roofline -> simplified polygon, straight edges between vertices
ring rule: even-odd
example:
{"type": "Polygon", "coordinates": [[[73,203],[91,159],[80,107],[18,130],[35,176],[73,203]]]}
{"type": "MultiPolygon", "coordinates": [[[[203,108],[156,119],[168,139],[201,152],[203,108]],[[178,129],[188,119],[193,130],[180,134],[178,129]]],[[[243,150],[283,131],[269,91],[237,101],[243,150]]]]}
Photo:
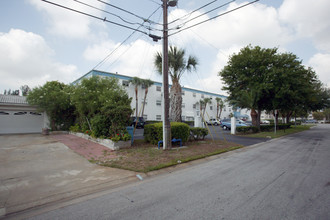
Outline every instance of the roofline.
{"type": "MultiPolygon", "coordinates": [[[[71,83],[74,84],[75,84],[81,80],[89,75],[96,76],[94,75],[110,76],[115,77],[121,79],[130,81],[133,77],[119,74],[117,73],[112,73],[93,69],[73,82],[71,83]]],[[[189,91],[203,94],[208,95],[210,95],[222,98],[227,98],[226,96],[219,94],[195,89],[190,88],[182,87],[182,90],[187,91],[189,91]]],[[[151,81],[157,86],[162,86],[162,84],[161,82],[151,81]]],[[[172,86],[170,85],[169,85],[170,87],[172,86]]]]}

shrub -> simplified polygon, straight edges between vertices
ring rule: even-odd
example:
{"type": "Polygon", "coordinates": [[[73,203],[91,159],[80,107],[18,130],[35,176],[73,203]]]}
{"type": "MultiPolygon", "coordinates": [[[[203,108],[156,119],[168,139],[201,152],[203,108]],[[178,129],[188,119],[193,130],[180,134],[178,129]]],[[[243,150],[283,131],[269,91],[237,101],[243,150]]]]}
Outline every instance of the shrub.
{"type": "MultiPolygon", "coordinates": [[[[163,131],[162,122],[158,123],[157,123],[145,125],[144,132],[144,137],[146,142],[149,142],[153,144],[157,144],[160,140],[163,140],[163,131]]],[[[188,140],[190,132],[189,131],[189,127],[187,124],[179,122],[171,122],[171,134],[172,138],[180,139],[183,141],[181,142],[186,142],[188,140]]]]}
{"type": "Polygon", "coordinates": [[[238,132],[246,133],[252,130],[250,126],[239,126],[241,127],[237,127],[236,130],[238,132]]]}
{"type": "Polygon", "coordinates": [[[260,126],[260,131],[263,132],[268,131],[266,132],[271,131],[274,129],[274,125],[264,125],[260,126]]]}
{"type": "Polygon", "coordinates": [[[258,133],[259,131],[258,127],[254,126],[251,126],[252,133],[258,133]]]}
{"type": "Polygon", "coordinates": [[[109,132],[109,128],[110,126],[108,121],[106,117],[102,115],[95,115],[91,120],[91,125],[93,133],[93,136],[97,137],[106,136],[107,136],[109,132]]]}
{"type": "Polygon", "coordinates": [[[201,139],[204,140],[205,136],[208,135],[208,130],[205,128],[196,127],[192,127],[191,129],[190,127],[190,139],[199,140],[201,139]]]}
{"type": "Polygon", "coordinates": [[[80,132],[80,129],[79,124],[74,124],[76,125],[71,126],[69,130],[72,132],[80,132]]]}

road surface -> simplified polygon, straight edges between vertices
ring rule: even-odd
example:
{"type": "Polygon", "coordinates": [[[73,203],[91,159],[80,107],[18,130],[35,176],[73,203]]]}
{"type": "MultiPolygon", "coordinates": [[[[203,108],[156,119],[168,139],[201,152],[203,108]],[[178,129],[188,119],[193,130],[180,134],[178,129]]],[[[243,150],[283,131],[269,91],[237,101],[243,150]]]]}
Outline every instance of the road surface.
{"type": "Polygon", "coordinates": [[[153,177],[94,198],[41,214],[29,219],[166,219],[314,219],[330,219],[330,125],[319,125],[309,130],[304,132],[226,154],[219,158],[183,169],[153,177]]]}

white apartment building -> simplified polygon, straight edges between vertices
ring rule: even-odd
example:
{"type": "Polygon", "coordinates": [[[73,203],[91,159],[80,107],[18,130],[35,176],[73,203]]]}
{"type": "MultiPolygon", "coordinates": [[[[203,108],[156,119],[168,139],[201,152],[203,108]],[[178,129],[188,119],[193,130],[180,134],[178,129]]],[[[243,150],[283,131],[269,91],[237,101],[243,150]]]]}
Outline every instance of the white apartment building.
{"type": "MultiPolygon", "coordinates": [[[[220,97],[224,102],[225,106],[222,111],[221,115],[221,119],[229,118],[229,115],[232,114],[239,118],[245,117],[250,119],[250,111],[245,109],[241,109],[234,111],[230,105],[226,101],[226,96],[218,94],[200,90],[182,87],[182,120],[189,121],[194,121],[196,117],[200,115],[200,107],[198,103],[200,99],[206,98],[210,98],[213,103],[207,105],[205,116],[204,116],[206,121],[210,118],[216,118],[217,108],[216,97],[220,97]]],[[[144,111],[143,116],[145,120],[153,120],[159,121],[163,120],[162,109],[162,83],[158,82],[154,82],[154,83],[148,90],[148,94],[146,99],[144,111]]],[[[104,72],[96,70],[92,70],[72,83],[77,83],[84,78],[88,78],[93,76],[108,77],[114,77],[118,79],[120,84],[125,88],[128,94],[132,99],[131,106],[134,110],[136,106],[135,93],[135,86],[130,83],[130,81],[133,77],[122,75],[115,73],[104,72]]],[[[141,117],[141,111],[144,100],[145,90],[142,86],[139,86],[138,91],[138,112],[141,117]]],[[[135,110],[133,114],[135,117],[135,110]]]]}

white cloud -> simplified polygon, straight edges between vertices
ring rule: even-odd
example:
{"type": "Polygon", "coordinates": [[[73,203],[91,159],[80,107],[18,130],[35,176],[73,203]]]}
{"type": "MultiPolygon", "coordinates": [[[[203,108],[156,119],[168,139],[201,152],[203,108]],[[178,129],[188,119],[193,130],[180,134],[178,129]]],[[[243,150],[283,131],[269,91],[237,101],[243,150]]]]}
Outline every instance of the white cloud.
{"type": "MultiPolygon", "coordinates": [[[[182,38],[186,39],[190,37],[205,44],[200,38],[196,37],[194,33],[200,35],[208,42],[220,48],[229,48],[238,44],[246,46],[251,43],[253,45],[259,45],[265,47],[274,47],[287,44],[293,39],[289,29],[282,25],[278,17],[278,13],[276,9],[262,4],[256,3],[257,4],[250,5],[246,7],[217,18],[200,25],[192,28],[193,32],[188,29],[180,33],[178,38],[182,38]]],[[[240,6],[243,4],[231,3],[226,10],[219,12],[219,14],[231,10],[240,6]]],[[[201,18],[195,19],[199,21],[205,20],[211,17],[205,17],[205,15],[201,18]]],[[[182,12],[176,12],[182,14],[182,12]]]]}
{"type": "MultiPolygon", "coordinates": [[[[105,68],[107,72],[110,68],[110,72],[117,72],[120,74],[132,76],[137,76],[143,78],[150,78],[156,80],[158,79],[157,74],[154,67],[154,56],[157,51],[161,51],[161,47],[159,44],[155,45],[150,42],[139,39],[131,43],[122,45],[118,50],[111,54],[107,60],[100,68],[105,68]]],[[[84,58],[91,61],[101,61],[115,49],[119,44],[109,40],[88,47],[84,52],[84,58]]]]}
{"type": "Polygon", "coordinates": [[[285,0],[280,8],[279,14],[282,21],[287,23],[290,27],[296,31],[298,37],[303,38],[307,37],[311,38],[316,46],[319,50],[330,51],[330,15],[329,11],[330,5],[330,0],[316,0],[312,1],[308,0],[285,0]]]}
{"type": "MultiPolygon", "coordinates": [[[[91,27],[90,27],[94,20],[91,18],[81,14],[61,8],[57,6],[38,0],[29,0],[30,4],[34,5],[39,11],[46,13],[46,21],[50,22],[49,32],[55,35],[61,36],[69,38],[76,38],[83,39],[91,37],[91,27]]],[[[101,12],[73,1],[57,0],[56,4],[62,5],[80,11],[97,16],[101,16],[101,12]]],[[[84,1],[85,3],[89,3],[95,7],[103,9],[105,5],[99,2],[84,1]]]]}
{"type": "Polygon", "coordinates": [[[330,76],[329,72],[330,68],[330,54],[323,54],[320,53],[316,54],[309,60],[308,65],[312,67],[318,75],[321,82],[328,86],[330,89],[330,76]]]}
{"type": "Polygon", "coordinates": [[[0,33],[0,79],[1,77],[0,86],[0,93],[5,89],[18,89],[21,85],[28,84],[31,88],[38,85],[42,85],[47,81],[54,80],[58,80],[62,82],[68,83],[75,79],[79,76],[76,66],[62,64],[53,60],[54,52],[47,44],[43,38],[36,34],[17,29],[12,29],[7,33],[0,33]]]}

